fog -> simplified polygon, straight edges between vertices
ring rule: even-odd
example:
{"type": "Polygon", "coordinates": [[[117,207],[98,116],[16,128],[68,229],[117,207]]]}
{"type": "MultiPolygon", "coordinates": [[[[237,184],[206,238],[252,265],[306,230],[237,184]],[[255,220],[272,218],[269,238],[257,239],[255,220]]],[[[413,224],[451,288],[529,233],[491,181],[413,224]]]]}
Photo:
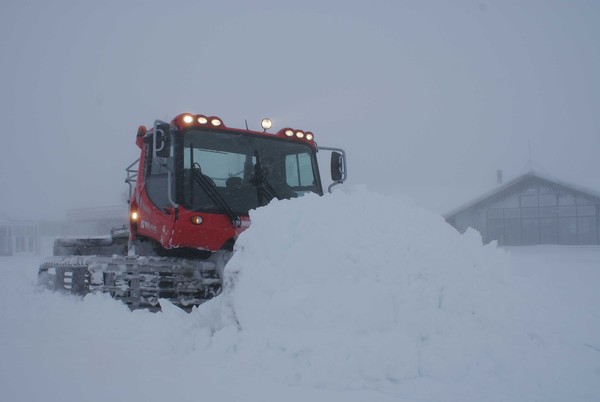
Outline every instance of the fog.
{"type": "Polygon", "coordinates": [[[310,1],[296,2],[108,1],[99,2],[3,0],[0,4],[0,111],[2,150],[0,161],[0,217],[54,219],[63,217],[67,208],[112,205],[123,202],[125,167],[140,155],[134,141],[138,125],[150,126],[155,119],[170,120],[182,111],[220,116],[228,126],[258,128],[261,117],[271,117],[275,130],[286,126],[313,131],[319,145],[343,147],[348,153],[349,181],[383,193],[409,195],[416,203],[441,213],[496,185],[496,170],[501,168],[507,181],[531,169],[600,191],[600,45],[600,2],[580,0],[424,1],[310,1]]]}

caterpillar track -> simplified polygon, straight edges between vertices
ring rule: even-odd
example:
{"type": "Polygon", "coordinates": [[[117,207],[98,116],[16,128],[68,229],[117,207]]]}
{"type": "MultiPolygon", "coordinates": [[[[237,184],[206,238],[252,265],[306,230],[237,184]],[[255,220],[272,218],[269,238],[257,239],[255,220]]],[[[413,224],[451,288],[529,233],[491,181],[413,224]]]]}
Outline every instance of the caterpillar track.
{"type": "MultiPolygon", "coordinates": [[[[218,253],[206,260],[198,260],[183,258],[148,256],[92,255],[61,255],[45,258],[40,265],[38,277],[40,285],[55,291],[82,296],[95,292],[108,293],[114,298],[122,301],[132,309],[144,308],[155,311],[160,309],[160,299],[166,299],[187,311],[220,294],[222,284],[221,278],[223,268],[228,256],[218,253]]],[[[99,251],[93,241],[87,238],[85,250],[99,251]]],[[[65,240],[59,239],[55,245],[55,250],[64,247],[65,240]]],[[[78,241],[77,253],[82,253],[81,241],[78,241]]],[[[104,247],[112,245],[108,243],[104,247]]]]}

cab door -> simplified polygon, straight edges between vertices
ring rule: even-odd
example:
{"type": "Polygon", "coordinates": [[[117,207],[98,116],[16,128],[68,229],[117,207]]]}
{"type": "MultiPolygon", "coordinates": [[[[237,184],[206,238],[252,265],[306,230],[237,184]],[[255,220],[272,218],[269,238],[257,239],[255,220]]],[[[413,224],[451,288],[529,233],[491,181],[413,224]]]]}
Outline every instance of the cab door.
{"type": "Polygon", "coordinates": [[[168,123],[155,123],[154,131],[152,135],[152,141],[146,145],[144,190],[141,195],[139,203],[139,220],[137,234],[156,240],[165,248],[170,248],[174,224],[176,218],[178,205],[174,201],[175,197],[174,150],[172,138],[173,131],[168,123]]]}

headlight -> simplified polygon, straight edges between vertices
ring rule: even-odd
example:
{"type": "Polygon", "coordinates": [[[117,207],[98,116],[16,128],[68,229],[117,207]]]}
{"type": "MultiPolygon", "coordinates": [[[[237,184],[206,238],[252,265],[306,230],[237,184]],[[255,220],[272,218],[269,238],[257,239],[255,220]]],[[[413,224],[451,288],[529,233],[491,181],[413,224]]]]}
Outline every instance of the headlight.
{"type": "Polygon", "coordinates": [[[194,216],[190,218],[192,223],[197,225],[202,224],[203,220],[201,216],[194,216]]]}
{"type": "Polygon", "coordinates": [[[135,211],[134,210],[131,214],[131,220],[135,222],[136,221],[138,220],[138,213],[135,211]]]}

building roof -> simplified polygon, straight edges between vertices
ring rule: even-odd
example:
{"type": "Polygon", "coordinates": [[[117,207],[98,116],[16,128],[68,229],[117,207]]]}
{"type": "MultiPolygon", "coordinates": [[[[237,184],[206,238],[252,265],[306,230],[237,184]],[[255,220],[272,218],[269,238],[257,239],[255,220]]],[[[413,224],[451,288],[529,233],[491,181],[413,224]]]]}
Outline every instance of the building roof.
{"type": "Polygon", "coordinates": [[[37,222],[29,220],[19,220],[10,218],[5,214],[0,214],[0,225],[7,226],[7,225],[14,226],[25,226],[30,225],[32,226],[37,225],[37,222]]]}
{"type": "Polygon", "coordinates": [[[443,215],[447,219],[461,212],[485,201],[501,193],[518,184],[530,179],[534,178],[551,183],[582,194],[600,199],[600,192],[586,188],[582,186],[549,176],[541,174],[533,170],[532,170],[508,182],[497,186],[491,190],[476,198],[454,209],[443,215]]]}

